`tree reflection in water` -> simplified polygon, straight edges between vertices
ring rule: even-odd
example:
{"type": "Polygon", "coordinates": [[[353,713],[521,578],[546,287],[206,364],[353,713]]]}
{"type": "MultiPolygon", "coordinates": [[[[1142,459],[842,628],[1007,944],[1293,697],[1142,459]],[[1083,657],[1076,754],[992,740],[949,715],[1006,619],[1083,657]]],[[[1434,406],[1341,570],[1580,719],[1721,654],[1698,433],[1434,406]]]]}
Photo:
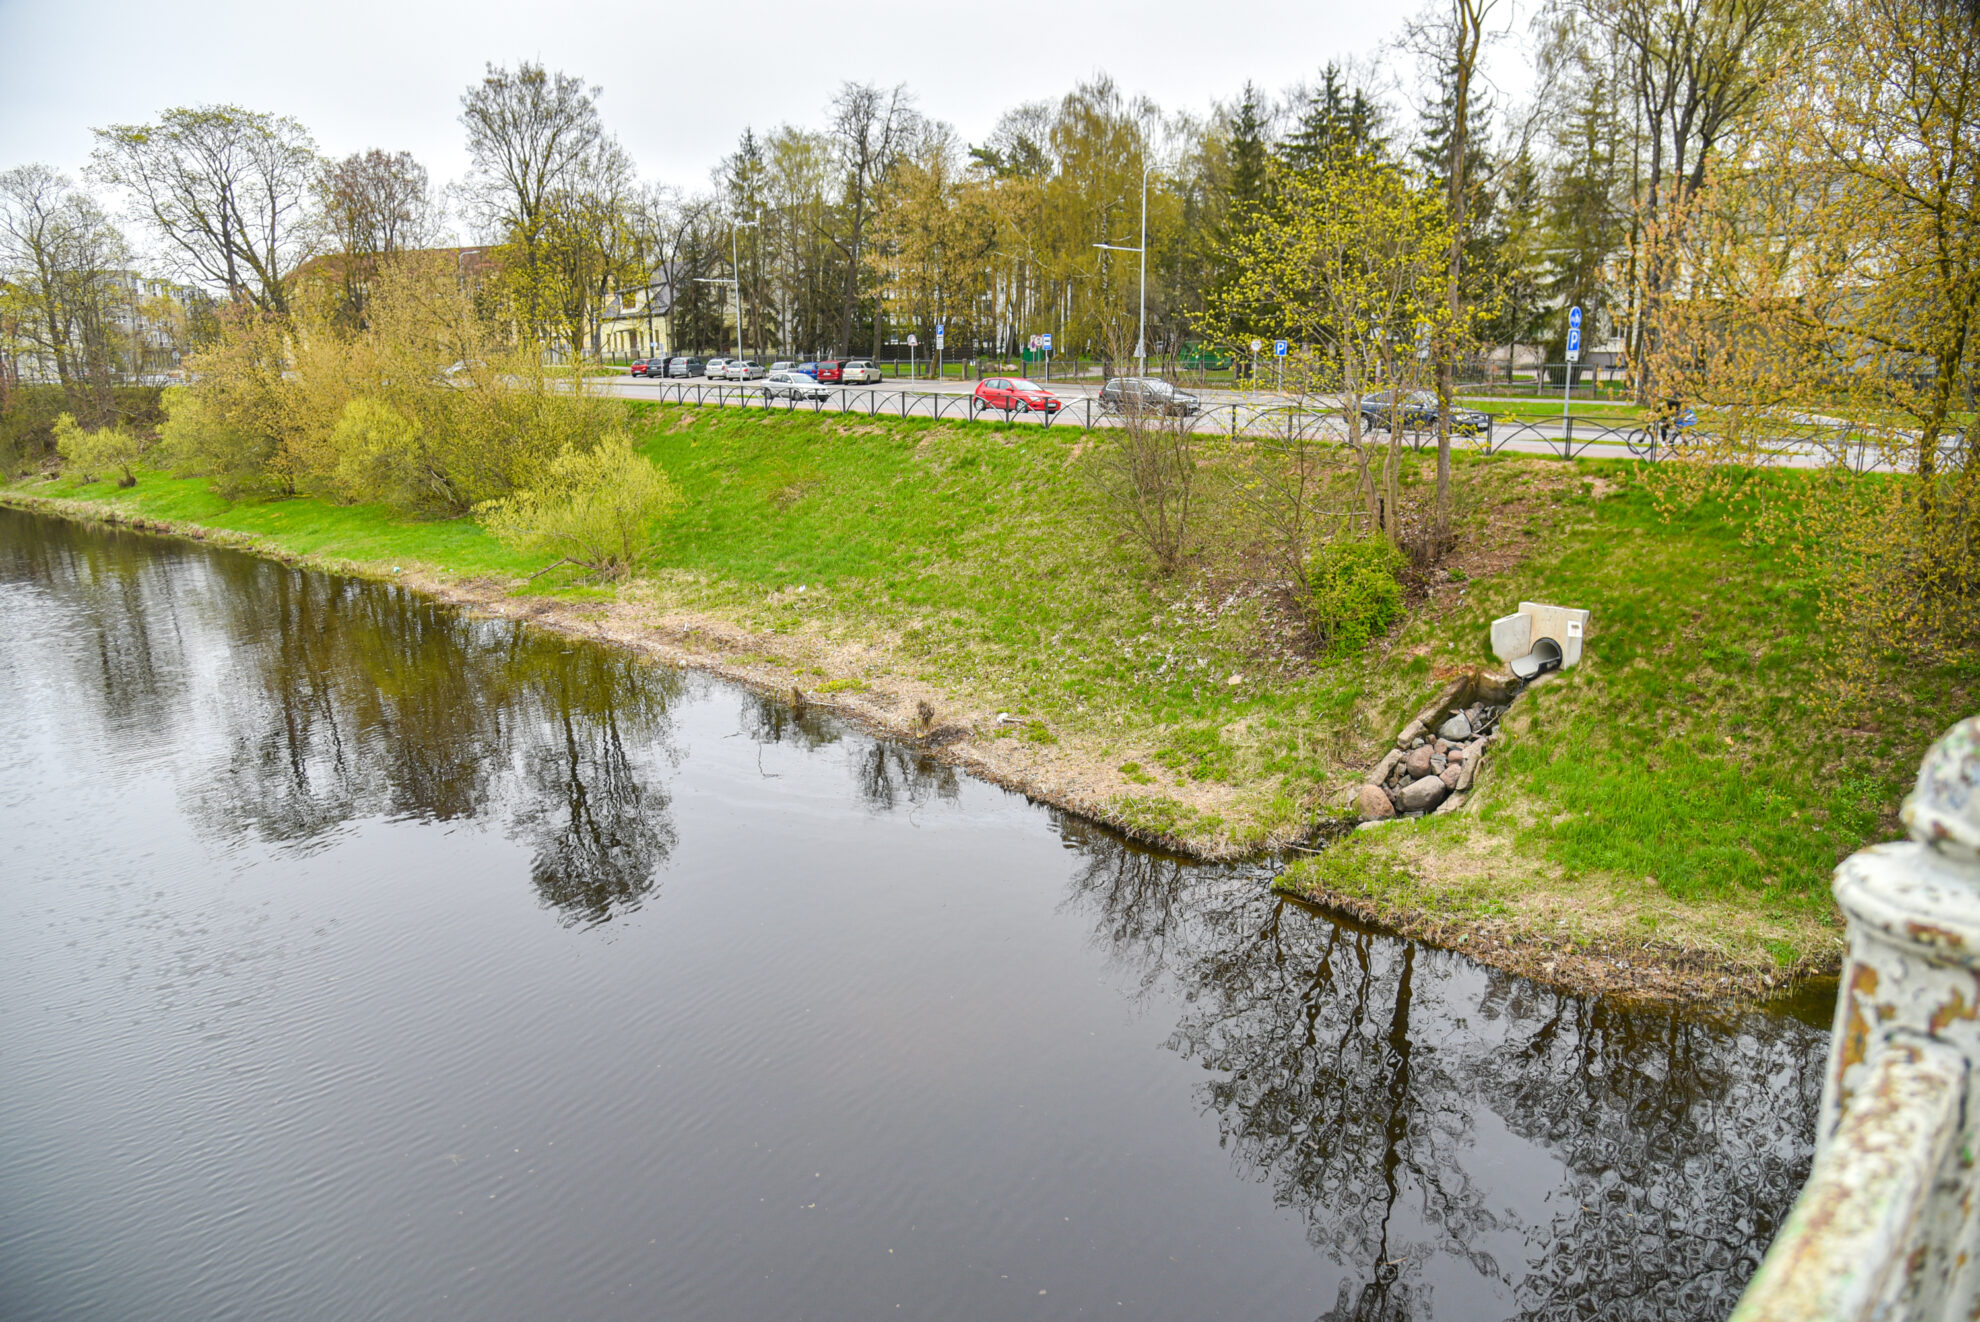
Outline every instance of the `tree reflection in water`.
{"type": "Polygon", "coordinates": [[[187,653],[182,630],[157,630],[148,604],[173,597],[173,579],[156,566],[156,542],[132,536],[100,533],[79,535],[77,529],[0,507],[0,520],[8,521],[8,535],[0,539],[0,581],[59,585],[69,627],[88,644],[76,656],[83,691],[101,694],[98,714],[116,731],[168,741],[186,696],[187,653]]]}
{"type": "Polygon", "coordinates": [[[1415,944],[1348,927],[1267,891],[1255,869],[1204,869],[1142,850],[1068,818],[1060,830],[1085,859],[1072,893],[1147,988],[1168,984],[1186,1006],[1169,1045],[1212,1073],[1200,1092],[1239,1168],[1269,1182],[1279,1203],[1304,1217],[1310,1241],[1351,1272],[1328,1319],[1380,1322],[1433,1315],[1427,1267],[1463,1267],[1527,1318],[1701,1318],[1726,1314],[1807,1175],[1827,1035],[1798,1022],[1748,1011],[1705,1017],[1572,997],[1415,944]],[[1526,1183],[1550,1175],[1544,1205],[1517,1205],[1490,1185],[1515,1163],[1526,1183]]]}
{"type": "MultiPolygon", "coordinates": [[[[857,740],[852,762],[859,799],[875,813],[922,806],[933,801],[954,802],[960,795],[960,782],[956,770],[913,748],[862,738],[857,740]]],[[[846,728],[830,713],[815,706],[794,707],[782,701],[752,694],[742,698],[742,733],[762,745],[787,744],[812,751],[843,742],[846,728]]]]}
{"type": "Polygon", "coordinates": [[[182,729],[187,743],[204,734],[186,677],[204,671],[223,746],[213,773],[188,788],[194,815],[216,836],[251,836],[306,850],[323,847],[344,824],[366,818],[492,822],[532,848],[532,880],[543,901],[571,924],[599,923],[642,902],[676,839],[656,763],[672,760],[668,708],[681,686],[678,674],[617,653],[433,606],[402,589],[306,572],[237,554],[175,551],[168,544],[36,520],[7,539],[0,574],[34,580],[59,598],[98,643],[78,681],[101,696],[109,719],[140,711],[162,733],[182,729]],[[157,620],[172,620],[169,638],[157,638],[157,620]]]}
{"type": "MultiPolygon", "coordinates": [[[[1805,1177],[1827,1035],[1794,1020],[1755,1012],[1680,1014],[1564,995],[1440,952],[1338,923],[1269,892],[1262,869],[1203,867],[1141,849],[1069,818],[1060,833],[1079,859],[1067,897],[1152,1003],[1180,1006],[1169,1047],[1206,1071],[1199,1095],[1240,1173],[1265,1183],[1347,1277],[1325,1319],[1390,1322],[1433,1316],[1436,1290],[1489,1292],[1497,1310],[1535,1318],[1702,1318],[1727,1312],[1805,1177]]],[[[36,520],[0,538],[0,580],[31,580],[58,599],[87,645],[69,650],[81,690],[102,696],[75,717],[147,732],[144,746],[222,741],[189,796],[209,827],[312,849],[361,816],[492,822],[530,847],[535,890],[568,924],[600,923],[643,902],[675,841],[662,780],[679,677],[624,656],[435,608],[400,590],[36,520]]],[[[742,732],[763,745],[847,746],[857,799],[872,812],[908,811],[959,795],[956,773],[915,751],[849,736],[828,714],[746,697],[742,732]]]]}
{"type": "Polygon", "coordinates": [[[537,725],[553,737],[526,743],[520,756],[525,789],[513,817],[513,833],[535,845],[531,877],[540,894],[573,922],[603,922],[616,911],[635,907],[676,842],[665,799],[628,752],[629,740],[644,750],[668,745],[658,738],[675,685],[672,675],[632,658],[589,646],[569,649],[518,648],[517,667],[535,672],[517,691],[516,707],[536,707],[537,725]]]}

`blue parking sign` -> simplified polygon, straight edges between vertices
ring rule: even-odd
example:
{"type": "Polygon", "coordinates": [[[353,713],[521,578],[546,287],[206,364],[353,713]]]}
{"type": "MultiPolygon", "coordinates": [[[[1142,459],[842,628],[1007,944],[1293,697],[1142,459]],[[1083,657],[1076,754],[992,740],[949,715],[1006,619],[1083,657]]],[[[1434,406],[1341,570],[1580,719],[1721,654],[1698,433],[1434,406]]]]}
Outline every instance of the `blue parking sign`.
{"type": "Polygon", "coordinates": [[[1049,353],[1053,347],[1053,335],[1050,333],[1046,333],[1041,336],[1042,349],[1049,353]]]}
{"type": "Polygon", "coordinates": [[[1288,341],[1284,339],[1277,339],[1274,344],[1274,352],[1276,357],[1285,357],[1288,353],[1288,341]]]}
{"type": "Polygon", "coordinates": [[[1567,342],[1567,351],[1570,355],[1579,353],[1581,346],[1581,329],[1577,326],[1570,326],[1567,342]]]}

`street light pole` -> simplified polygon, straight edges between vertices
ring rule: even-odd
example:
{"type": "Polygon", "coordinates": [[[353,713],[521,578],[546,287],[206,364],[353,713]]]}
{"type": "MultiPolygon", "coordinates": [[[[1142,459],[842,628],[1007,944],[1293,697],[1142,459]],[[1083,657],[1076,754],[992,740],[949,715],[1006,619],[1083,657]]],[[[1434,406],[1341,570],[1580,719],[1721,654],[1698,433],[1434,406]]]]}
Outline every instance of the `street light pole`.
{"type": "Polygon", "coordinates": [[[1102,243],[1092,244],[1097,249],[1139,253],[1140,267],[1139,309],[1135,355],[1137,377],[1145,374],[1146,257],[1147,239],[1147,191],[1149,167],[1145,159],[1142,173],[1140,246],[1133,248],[1102,243]]]}
{"type": "Polygon", "coordinates": [[[746,357],[743,351],[743,321],[742,302],[740,294],[740,273],[738,232],[741,227],[758,227],[760,223],[760,219],[753,221],[732,221],[732,271],[734,278],[737,317],[736,351],[738,358],[746,357]]]}

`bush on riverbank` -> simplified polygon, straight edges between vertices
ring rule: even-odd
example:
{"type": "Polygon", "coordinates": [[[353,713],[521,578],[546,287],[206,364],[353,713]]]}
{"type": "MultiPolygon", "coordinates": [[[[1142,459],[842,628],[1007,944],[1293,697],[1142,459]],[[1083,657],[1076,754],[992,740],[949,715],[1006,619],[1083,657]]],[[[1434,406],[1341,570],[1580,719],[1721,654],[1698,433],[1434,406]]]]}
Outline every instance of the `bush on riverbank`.
{"type": "Polygon", "coordinates": [[[629,440],[620,434],[587,451],[569,450],[552,461],[534,486],[477,508],[477,515],[497,540],[526,555],[558,557],[541,574],[564,563],[579,566],[601,580],[621,577],[647,553],[654,540],[656,523],[679,503],[679,494],[663,472],[634,451],[629,440]]]}
{"type": "Polygon", "coordinates": [[[192,383],[169,401],[160,460],[182,474],[210,477],[225,493],[310,494],[337,500],[381,502],[411,513],[457,514],[530,485],[564,452],[587,452],[623,423],[623,404],[579,390],[544,367],[540,353],[511,343],[502,311],[459,282],[452,260],[412,253],[384,267],[372,283],[364,325],[352,328],[331,307],[304,300],[286,317],[236,309],[222,318],[217,339],[188,362],[192,383]]]}
{"type": "MultiPolygon", "coordinates": [[[[1101,518],[1083,471],[1091,439],[1076,431],[717,409],[634,409],[643,449],[681,488],[651,568],[584,609],[622,612],[628,631],[658,619],[697,656],[779,691],[835,692],[881,721],[927,702],[932,714],[902,729],[959,731],[971,755],[1012,784],[1216,851],[1301,831],[1330,810],[1433,689],[1462,667],[1491,664],[1486,627],[1523,598],[1594,610],[1585,663],[1518,700],[1471,811],[1359,832],[1329,851],[1365,911],[1401,923],[1425,914],[1575,942],[1670,947],[1767,967],[1833,957],[1838,934],[1825,883],[1838,858],[1895,829],[1894,812],[1923,748],[1973,702],[1977,677],[1957,667],[1888,668],[1860,711],[1838,724],[1814,695],[1826,650],[1811,566],[1758,544],[1707,502],[1664,518],[1632,464],[1509,456],[1458,460],[1458,544],[1449,561],[1416,583],[1402,616],[1362,650],[1323,654],[1273,560],[1233,531],[1211,456],[1197,547],[1173,579],[1152,576],[1143,550],[1101,518]]],[[[147,479],[131,493],[54,484],[55,493],[117,500],[151,516],[254,531],[297,551],[515,580],[543,563],[511,552],[468,520],[413,520],[385,508],[305,500],[221,502],[203,482],[147,479]]],[[[1813,474],[1758,474],[1788,494],[1813,474]]],[[[1425,472],[1412,455],[1403,480],[1419,487],[1425,472]]]]}
{"type": "Polygon", "coordinates": [[[79,425],[71,415],[64,413],[57,418],[53,429],[57,450],[66,469],[73,469],[85,483],[104,477],[116,477],[118,487],[134,486],[144,449],[142,439],[127,425],[119,423],[90,430],[79,425]]]}
{"type": "MultiPolygon", "coordinates": [[[[64,387],[53,385],[0,386],[0,479],[26,472],[56,456],[55,423],[60,414],[74,411],[75,403],[64,387]]],[[[153,386],[112,387],[110,395],[117,422],[143,433],[153,430],[162,421],[161,388],[153,386]]]]}

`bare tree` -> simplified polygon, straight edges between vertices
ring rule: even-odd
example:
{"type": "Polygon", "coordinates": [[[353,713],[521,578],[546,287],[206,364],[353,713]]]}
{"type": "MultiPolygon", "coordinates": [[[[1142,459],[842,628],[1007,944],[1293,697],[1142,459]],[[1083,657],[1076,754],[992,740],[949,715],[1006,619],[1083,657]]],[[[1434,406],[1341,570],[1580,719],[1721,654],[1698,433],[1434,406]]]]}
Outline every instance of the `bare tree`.
{"type": "Polygon", "coordinates": [[[407,151],[390,154],[375,148],[326,165],[318,181],[318,207],[327,242],[343,256],[344,312],[350,321],[362,324],[365,292],[380,263],[402,251],[428,245],[436,221],[427,171],[407,151]]]}
{"type": "Polygon", "coordinates": [[[1101,432],[1093,475],[1101,495],[1104,512],[1122,532],[1139,542],[1149,553],[1159,574],[1169,576],[1179,569],[1188,551],[1200,449],[1189,418],[1163,414],[1129,401],[1118,426],[1101,432]]]}
{"type": "Polygon", "coordinates": [[[1594,29],[1615,36],[1623,56],[1622,83],[1629,96],[1647,159],[1642,163],[1638,199],[1641,250],[1630,349],[1640,399],[1647,401],[1657,392],[1649,362],[1655,354],[1659,304],[1674,277],[1666,230],[1704,184],[1711,161],[1729,136],[1742,127],[1800,30],[1805,12],[1801,0],[1580,0],[1581,13],[1594,29]]]}
{"type": "Polygon", "coordinates": [[[426,246],[431,240],[435,219],[428,172],[409,152],[388,153],[376,148],[325,166],[319,181],[319,202],[328,234],[342,252],[388,257],[403,250],[426,246]]]}
{"type": "Polygon", "coordinates": [[[194,280],[223,291],[228,298],[280,313],[288,307],[287,277],[310,253],[307,205],[319,171],[314,140],[298,121],[228,105],[168,109],[155,124],[117,125],[93,131],[98,142],[91,169],[103,181],[126,190],[179,265],[194,280]]]}
{"type": "Polygon", "coordinates": [[[482,81],[463,93],[460,121],[466,129],[472,166],[467,192],[485,232],[516,247],[524,318],[533,330],[541,329],[546,300],[539,286],[541,251],[557,203],[606,141],[596,102],[601,89],[572,76],[524,61],[513,72],[490,64],[482,81]]]}
{"type": "MultiPolygon", "coordinates": [[[[1415,33],[1442,72],[1450,115],[1441,162],[1449,233],[1446,279],[1447,327],[1456,331],[1469,325],[1464,259],[1471,228],[1469,211],[1475,172],[1470,134],[1475,113],[1476,85],[1487,17],[1497,0],[1449,0],[1449,10],[1415,33]]],[[[1438,399],[1437,470],[1433,536],[1440,550],[1450,537],[1451,510],[1451,417],[1454,405],[1454,361],[1465,346],[1448,336],[1435,353],[1435,387],[1438,399]]]]}
{"type": "MultiPolygon", "coordinates": [[[[842,195],[843,222],[835,241],[846,259],[845,287],[841,305],[839,344],[849,353],[867,230],[875,205],[875,194],[898,153],[905,130],[918,120],[903,84],[884,91],[872,84],[844,83],[833,102],[833,136],[840,154],[844,181],[842,195]]],[[[877,357],[881,342],[880,318],[875,311],[873,351],[877,357]]]]}
{"type": "Polygon", "coordinates": [[[128,307],[129,289],[122,278],[130,260],[122,237],[94,200],[74,188],[69,179],[44,165],[32,164],[0,173],[0,278],[10,288],[17,311],[16,333],[45,370],[52,370],[64,390],[69,411],[89,425],[104,426],[114,412],[110,391],[116,366],[120,315],[128,307]]]}

